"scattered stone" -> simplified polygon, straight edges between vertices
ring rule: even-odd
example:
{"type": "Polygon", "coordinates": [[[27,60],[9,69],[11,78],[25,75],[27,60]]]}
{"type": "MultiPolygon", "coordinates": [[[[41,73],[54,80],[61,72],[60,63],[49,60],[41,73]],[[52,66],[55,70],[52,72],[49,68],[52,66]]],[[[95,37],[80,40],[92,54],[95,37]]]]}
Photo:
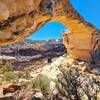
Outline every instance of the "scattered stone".
{"type": "Polygon", "coordinates": [[[55,95],[59,94],[59,92],[57,88],[55,88],[52,92],[53,95],[55,95]]]}
{"type": "Polygon", "coordinates": [[[83,66],[82,68],[82,72],[86,72],[87,70],[87,66],[83,66]]]}
{"type": "Polygon", "coordinates": [[[53,91],[56,87],[56,83],[53,81],[51,81],[50,84],[50,91],[53,91]]]}
{"type": "Polygon", "coordinates": [[[43,94],[40,92],[38,92],[33,96],[37,99],[43,99],[43,94]]]}

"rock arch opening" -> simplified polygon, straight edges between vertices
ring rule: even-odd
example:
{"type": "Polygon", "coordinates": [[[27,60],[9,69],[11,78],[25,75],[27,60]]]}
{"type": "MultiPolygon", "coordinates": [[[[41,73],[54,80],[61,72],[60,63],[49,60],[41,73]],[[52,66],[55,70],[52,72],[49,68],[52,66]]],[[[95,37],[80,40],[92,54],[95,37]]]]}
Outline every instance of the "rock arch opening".
{"type": "Polygon", "coordinates": [[[49,22],[40,29],[31,35],[32,36],[27,37],[27,39],[36,40],[44,40],[55,39],[59,39],[63,38],[62,33],[63,31],[67,30],[67,27],[58,22],[49,22]]]}

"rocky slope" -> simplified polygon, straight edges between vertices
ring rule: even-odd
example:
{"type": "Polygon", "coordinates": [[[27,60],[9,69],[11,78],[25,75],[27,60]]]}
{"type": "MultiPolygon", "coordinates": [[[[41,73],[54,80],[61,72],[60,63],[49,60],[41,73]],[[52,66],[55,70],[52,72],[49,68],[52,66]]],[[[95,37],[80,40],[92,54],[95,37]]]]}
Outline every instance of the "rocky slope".
{"type": "Polygon", "coordinates": [[[56,21],[61,23],[69,28],[70,32],[64,33],[64,43],[70,55],[74,58],[81,60],[88,61],[92,61],[98,65],[99,67],[100,55],[100,31],[98,30],[93,26],[87,22],[81,17],[80,16],[72,6],[70,2],[70,0],[19,0],[8,0],[10,1],[4,0],[0,0],[0,45],[6,45],[21,42],[23,39],[42,27],[44,24],[50,21],[56,21]]]}
{"type": "MultiPolygon", "coordinates": [[[[46,65],[41,68],[35,69],[31,69],[29,72],[28,78],[23,78],[23,77],[19,75],[20,76],[19,80],[15,80],[17,79],[15,75],[15,74],[17,75],[20,73],[12,71],[12,73],[10,77],[14,76],[15,78],[10,78],[11,81],[11,79],[18,82],[14,86],[14,82],[13,84],[8,84],[8,85],[4,83],[4,86],[2,83],[2,87],[6,87],[4,89],[0,88],[0,99],[2,100],[6,100],[6,98],[13,98],[10,100],[38,100],[36,99],[43,100],[65,100],[70,100],[68,99],[75,100],[99,100],[100,98],[100,75],[96,75],[91,73],[90,74],[88,68],[89,70],[88,64],[84,62],[80,62],[71,58],[67,55],[66,54],[64,55],[54,59],[53,60],[52,62],[46,65]],[[6,91],[6,95],[1,95],[3,89],[7,90],[6,91]],[[18,86],[19,89],[15,91],[15,90],[18,86]]],[[[98,71],[98,74],[100,74],[100,68],[98,71]]],[[[93,70],[94,72],[96,71],[94,70],[93,70]]]]}
{"type": "Polygon", "coordinates": [[[69,57],[70,56],[63,55],[58,58],[54,59],[50,64],[46,65],[42,68],[40,68],[31,72],[32,83],[32,87],[28,82],[28,88],[23,89],[19,92],[17,92],[12,96],[17,99],[13,99],[16,100],[20,100],[21,97],[24,100],[33,100],[37,99],[42,100],[62,100],[99,100],[100,98],[100,76],[98,75],[94,75],[89,73],[88,70],[88,65],[84,62],[79,62],[69,57]],[[82,71],[81,69],[82,67],[82,71]]]}
{"type": "MultiPolygon", "coordinates": [[[[92,75],[93,72],[94,74],[96,70],[89,67],[89,64],[85,62],[82,62],[75,60],[72,58],[68,56],[67,57],[65,53],[64,55],[57,58],[54,58],[52,62],[53,63],[51,63],[47,65],[42,68],[40,68],[36,70],[31,74],[33,78],[34,76],[35,78],[38,74],[42,74],[47,76],[52,79],[57,79],[57,76],[61,73],[60,69],[60,65],[63,69],[64,65],[66,69],[67,67],[71,69],[72,68],[77,68],[80,72],[81,73],[85,74],[83,73],[86,72],[86,74],[89,74],[91,75],[92,75]],[[90,74],[90,72],[87,71],[90,71],[91,69],[91,73],[92,74],[90,74]]],[[[96,67],[98,68],[98,72],[96,74],[98,73],[100,76],[100,68],[96,67]]]]}
{"type": "MultiPolygon", "coordinates": [[[[100,76],[91,74],[88,71],[88,64],[87,64],[84,62],[79,62],[69,57],[69,56],[64,55],[57,58],[55,58],[52,63],[51,63],[47,65],[42,68],[38,69],[35,71],[31,73],[31,75],[35,80],[35,84],[38,84],[39,82],[44,80],[46,82],[49,84],[49,93],[46,95],[44,95],[42,89],[38,87],[38,89],[40,89],[41,90],[35,93],[33,97],[40,98],[44,100],[48,98],[52,98],[49,100],[69,100],[69,97],[72,100],[91,100],[91,99],[95,100],[99,100],[100,98],[100,76]],[[82,67],[82,71],[81,69],[82,67]]],[[[99,73],[100,75],[100,71],[99,69],[99,73]]],[[[33,85],[35,86],[37,85],[33,85]]],[[[31,92],[32,94],[32,91],[31,92]]]]}

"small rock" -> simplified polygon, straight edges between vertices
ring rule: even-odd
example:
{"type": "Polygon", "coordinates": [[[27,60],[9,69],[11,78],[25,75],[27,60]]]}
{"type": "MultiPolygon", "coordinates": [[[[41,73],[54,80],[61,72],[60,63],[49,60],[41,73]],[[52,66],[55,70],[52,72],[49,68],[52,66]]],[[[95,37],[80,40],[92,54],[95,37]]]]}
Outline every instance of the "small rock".
{"type": "Polygon", "coordinates": [[[85,65],[83,68],[82,66],[82,71],[85,72],[86,72],[87,68],[85,65]]]}
{"type": "Polygon", "coordinates": [[[52,95],[57,95],[59,92],[57,88],[55,88],[52,93],[54,94],[52,95]]]}
{"type": "Polygon", "coordinates": [[[86,62],[79,62],[79,66],[82,67],[84,67],[85,63],[86,62]]]}
{"type": "Polygon", "coordinates": [[[87,95],[84,94],[81,98],[81,100],[89,100],[87,96],[87,95]]]}
{"type": "Polygon", "coordinates": [[[41,92],[37,92],[34,96],[34,97],[39,98],[43,99],[41,98],[43,98],[43,94],[41,92]]]}
{"type": "Polygon", "coordinates": [[[50,84],[50,90],[53,91],[56,87],[56,83],[53,81],[51,81],[50,84]]]}

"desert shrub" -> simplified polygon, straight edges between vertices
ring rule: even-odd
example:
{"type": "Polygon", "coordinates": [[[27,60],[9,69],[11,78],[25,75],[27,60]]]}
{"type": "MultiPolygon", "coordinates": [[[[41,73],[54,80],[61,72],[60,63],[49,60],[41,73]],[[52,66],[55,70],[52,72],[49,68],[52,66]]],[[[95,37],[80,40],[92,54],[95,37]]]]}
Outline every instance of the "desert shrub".
{"type": "Polygon", "coordinates": [[[20,85],[25,88],[31,87],[32,89],[31,85],[32,87],[31,82],[32,81],[21,81],[20,85]]]}
{"type": "Polygon", "coordinates": [[[46,81],[42,80],[40,83],[40,87],[42,91],[43,90],[48,91],[49,89],[49,83],[46,81]]]}
{"type": "Polygon", "coordinates": [[[3,75],[3,80],[9,82],[17,83],[18,79],[18,77],[14,72],[10,71],[9,72],[5,72],[3,75]]]}
{"type": "Polygon", "coordinates": [[[19,71],[15,73],[19,79],[22,78],[26,79],[30,77],[30,72],[28,71],[19,71]]]}
{"type": "Polygon", "coordinates": [[[35,88],[42,90],[47,90],[48,92],[49,88],[49,82],[47,77],[43,75],[39,74],[41,75],[39,75],[33,80],[32,81],[32,87],[35,88]]]}
{"type": "Polygon", "coordinates": [[[1,78],[3,81],[16,83],[18,81],[18,77],[14,71],[12,66],[8,63],[5,64],[5,66],[4,64],[0,70],[1,78]]]}
{"type": "Polygon", "coordinates": [[[24,72],[20,71],[15,74],[19,77],[17,78],[24,78],[24,72]]]}
{"type": "Polygon", "coordinates": [[[30,77],[30,71],[24,71],[24,78],[26,78],[26,79],[30,77]]]}
{"type": "Polygon", "coordinates": [[[40,74],[41,75],[39,75],[33,80],[32,81],[32,86],[34,89],[38,89],[40,92],[41,90],[41,92],[46,100],[47,100],[47,99],[49,96],[49,81],[48,77],[40,74]]]}
{"type": "Polygon", "coordinates": [[[10,64],[6,63],[5,66],[4,64],[0,70],[0,74],[4,74],[6,72],[13,71],[13,68],[10,64]]]}

